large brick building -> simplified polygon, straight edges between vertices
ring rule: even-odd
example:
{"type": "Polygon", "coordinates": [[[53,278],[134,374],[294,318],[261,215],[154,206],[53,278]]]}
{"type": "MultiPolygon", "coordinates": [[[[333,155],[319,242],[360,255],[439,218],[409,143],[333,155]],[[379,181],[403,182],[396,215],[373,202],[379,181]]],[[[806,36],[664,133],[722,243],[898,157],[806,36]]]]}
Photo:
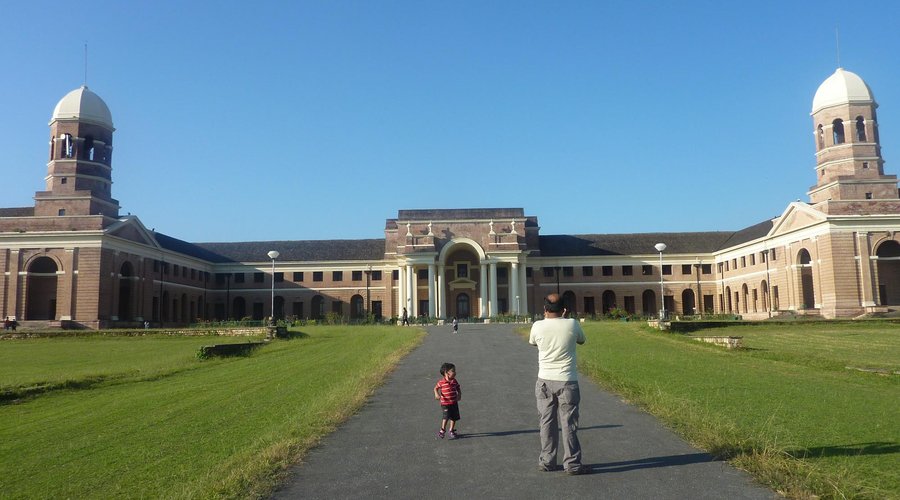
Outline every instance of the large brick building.
{"type": "Polygon", "coordinates": [[[900,304],[900,203],[896,175],[884,175],[874,96],[861,77],[839,68],[816,91],[811,112],[816,155],[815,184],[808,192],[810,202],[791,202],[780,216],[738,231],[630,234],[541,235],[537,217],[525,214],[522,208],[402,210],[386,221],[383,239],[312,241],[281,241],[192,244],[146,229],[135,215],[122,216],[111,192],[113,128],[111,113],[102,99],[84,86],[60,99],[51,117],[46,191],[36,192],[34,207],[0,209],[0,316],[26,321],[73,323],[94,328],[135,325],[147,320],[159,324],[181,324],[201,319],[258,318],[291,316],[313,318],[334,312],[346,317],[399,316],[405,307],[411,315],[479,317],[540,312],[541,296],[559,290],[571,311],[582,315],[599,314],[615,307],[639,315],[656,315],[662,305],[674,314],[735,313],[758,320],[788,311],[832,317],[851,317],[900,304]]]}

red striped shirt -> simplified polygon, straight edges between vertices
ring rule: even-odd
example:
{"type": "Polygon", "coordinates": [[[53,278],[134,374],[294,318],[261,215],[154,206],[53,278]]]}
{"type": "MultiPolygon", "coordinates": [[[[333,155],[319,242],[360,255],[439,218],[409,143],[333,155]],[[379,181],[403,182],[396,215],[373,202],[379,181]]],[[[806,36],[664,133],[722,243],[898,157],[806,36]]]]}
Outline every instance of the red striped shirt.
{"type": "Polygon", "coordinates": [[[446,378],[441,378],[437,383],[435,387],[440,395],[440,403],[442,406],[455,404],[459,400],[460,386],[456,379],[447,380],[446,378]]]}

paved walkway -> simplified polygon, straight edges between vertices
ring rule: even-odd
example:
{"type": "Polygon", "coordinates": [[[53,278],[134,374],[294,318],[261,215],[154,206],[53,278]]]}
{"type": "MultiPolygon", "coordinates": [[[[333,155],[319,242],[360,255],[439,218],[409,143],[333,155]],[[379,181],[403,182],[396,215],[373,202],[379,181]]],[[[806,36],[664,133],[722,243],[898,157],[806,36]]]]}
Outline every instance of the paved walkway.
{"type": "Polygon", "coordinates": [[[581,377],[582,400],[579,436],[583,450],[583,463],[591,472],[581,476],[568,476],[563,472],[541,472],[537,470],[539,444],[537,412],[533,394],[537,366],[536,351],[514,332],[515,325],[461,325],[459,334],[453,335],[449,326],[431,327],[422,345],[404,359],[367,405],[308,455],[305,462],[294,467],[290,478],[273,494],[276,499],[391,498],[420,498],[437,497],[530,499],[535,498],[771,499],[779,497],[769,489],[754,484],[751,478],[685,443],[650,416],[625,403],[581,377]],[[436,435],[440,420],[440,409],[431,392],[442,361],[455,362],[462,390],[460,440],[439,440],[436,435]]]}

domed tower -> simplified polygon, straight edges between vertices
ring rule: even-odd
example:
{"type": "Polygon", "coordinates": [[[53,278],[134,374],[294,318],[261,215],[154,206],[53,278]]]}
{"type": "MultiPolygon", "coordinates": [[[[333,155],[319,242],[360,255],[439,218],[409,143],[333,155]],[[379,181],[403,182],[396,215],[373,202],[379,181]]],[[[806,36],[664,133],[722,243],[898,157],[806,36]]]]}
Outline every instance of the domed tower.
{"type": "Polygon", "coordinates": [[[816,174],[817,182],[808,193],[811,203],[824,212],[832,214],[859,214],[883,212],[885,208],[896,207],[896,203],[883,204],[884,200],[898,200],[897,177],[884,175],[878,132],[876,110],[878,106],[868,85],[855,73],[839,68],[820,85],[813,100],[811,116],[813,120],[816,149],[816,174]]]}
{"type": "Polygon", "coordinates": [[[96,94],[83,86],[70,92],[59,101],[54,110],[50,122],[50,155],[46,179],[46,191],[35,193],[35,216],[78,216],[99,215],[118,218],[119,202],[111,197],[111,165],[113,125],[110,111],[105,102],[96,94]]]}

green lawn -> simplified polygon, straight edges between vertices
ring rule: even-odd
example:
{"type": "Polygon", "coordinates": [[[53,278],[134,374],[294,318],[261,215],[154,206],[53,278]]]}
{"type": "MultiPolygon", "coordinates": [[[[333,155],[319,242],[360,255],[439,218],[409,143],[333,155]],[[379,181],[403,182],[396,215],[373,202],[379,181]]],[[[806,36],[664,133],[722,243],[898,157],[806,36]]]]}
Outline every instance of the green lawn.
{"type": "Polygon", "coordinates": [[[51,390],[15,403],[0,404],[0,496],[33,498],[246,497],[265,493],[285,467],[297,460],[310,446],[358,408],[396,362],[420,341],[422,333],[416,329],[384,327],[304,327],[305,338],[274,342],[245,357],[197,361],[198,346],[229,340],[170,337],[114,339],[98,337],[77,340],[10,341],[0,344],[4,364],[0,385],[8,389],[46,380],[111,378],[88,387],[51,390]],[[146,372],[154,376],[134,376],[146,372]]]}
{"type": "Polygon", "coordinates": [[[610,322],[586,323],[585,329],[590,341],[579,351],[581,369],[605,385],[649,410],[697,445],[730,460],[791,497],[800,497],[809,492],[829,498],[900,498],[900,376],[884,376],[845,369],[848,365],[896,369],[900,352],[900,326],[888,323],[819,323],[718,328],[692,335],[742,335],[746,349],[730,351],[674,334],[657,332],[637,323],[610,322]]]}

